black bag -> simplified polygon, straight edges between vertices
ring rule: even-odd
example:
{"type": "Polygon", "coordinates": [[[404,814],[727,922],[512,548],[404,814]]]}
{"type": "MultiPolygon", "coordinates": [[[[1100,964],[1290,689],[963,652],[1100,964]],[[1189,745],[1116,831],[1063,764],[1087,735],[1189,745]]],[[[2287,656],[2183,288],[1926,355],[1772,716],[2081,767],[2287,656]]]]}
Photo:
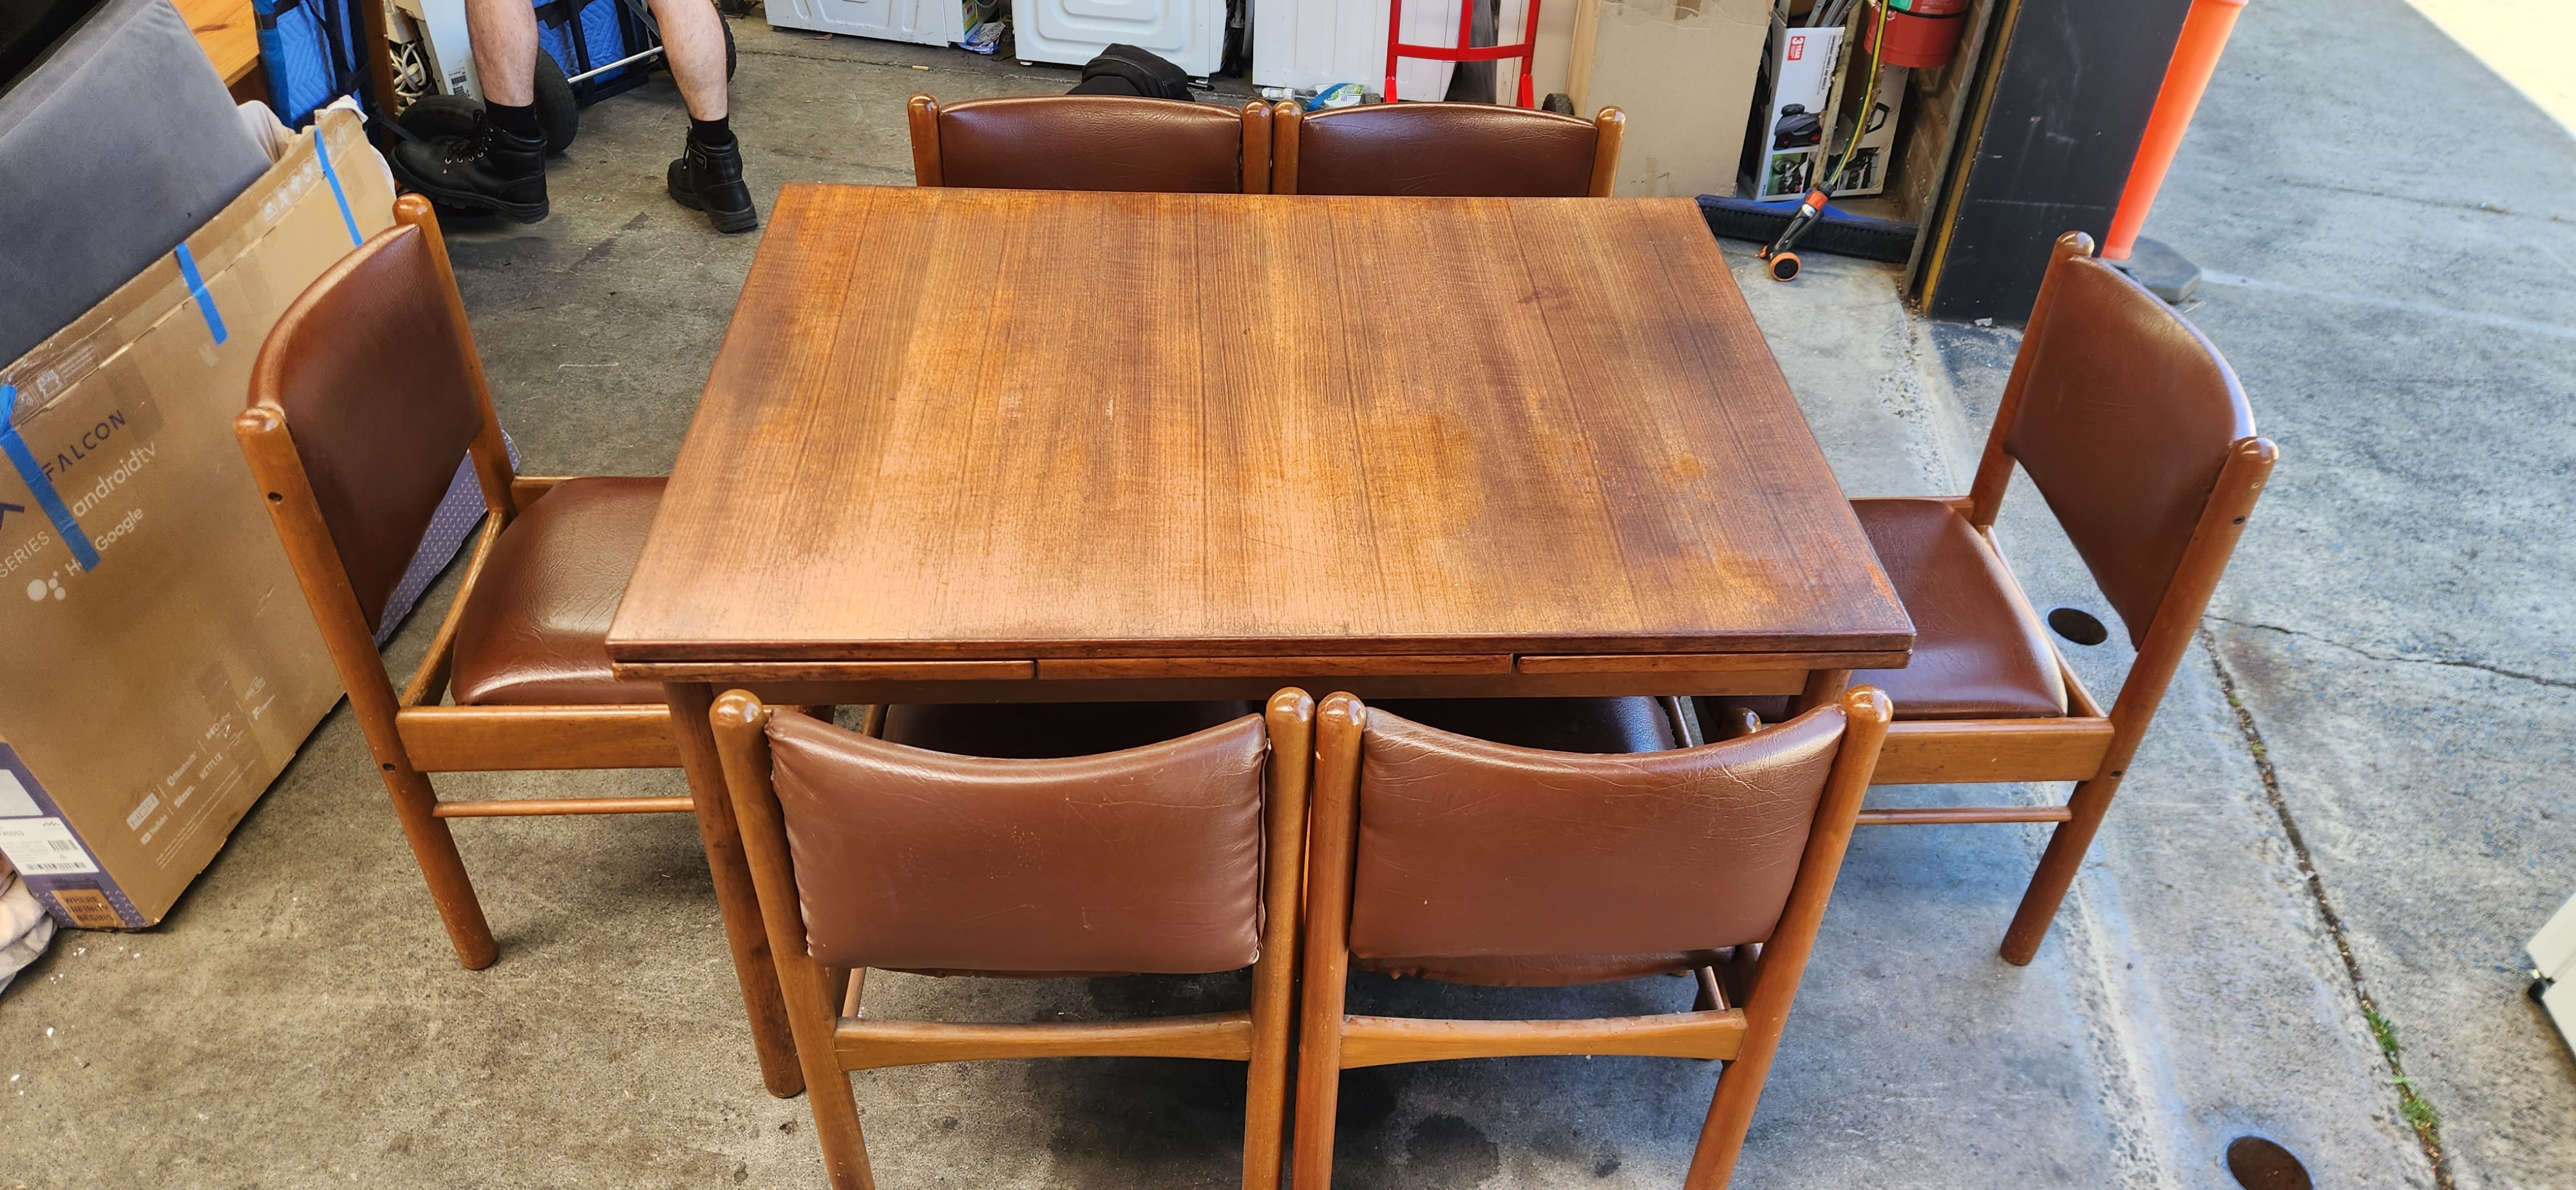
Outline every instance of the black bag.
{"type": "Polygon", "coordinates": [[[1176,64],[1149,51],[1130,45],[1112,44],[1082,68],[1082,81],[1068,94],[1137,96],[1193,102],[1188,74],[1176,64]]]}

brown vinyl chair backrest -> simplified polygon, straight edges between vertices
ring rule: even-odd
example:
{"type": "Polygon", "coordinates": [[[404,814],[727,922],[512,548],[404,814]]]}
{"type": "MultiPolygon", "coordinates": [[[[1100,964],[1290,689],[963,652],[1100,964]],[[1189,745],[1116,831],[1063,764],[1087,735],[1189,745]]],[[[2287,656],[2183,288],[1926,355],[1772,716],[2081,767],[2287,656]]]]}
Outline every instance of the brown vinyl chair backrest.
{"type": "Polygon", "coordinates": [[[1530,750],[1442,732],[1370,709],[1359,774],[1360,804],[1348,945],[1359,958],[1608,955],[1706,950],[1768,940],[1781,919],[1846,728],[1846,709],[1833,703],[1751,736],[1669,752],[1591,755],[1530,750]]]}
{"type": "Polygon", "coordinates": [[[994,759],[928,752],[836,728],[801,715],[779,714],[768,719],[772,772],[812,958],[832,966],[960,973],[1062,974],[1209,973],[1243,968],[1259,958],[1264,847],[1264,776],[1269,744],[1262,717],[1248,716],[1174,740],[1104,755],[1040,760],[994,759]]]}
{"type": "MultiPolygon", "coordinates": [[[[2234,373],[2204,336],[2135,280],[2091,256],[2090,238],[2074,233],[2061,238],[2032,313],[1995,429],[2004,450],[2028,473],[2109,600],[2128,626],[2133,645],[2142,642],[2180,565],[2233,447],[2256,434],[2250,407],[2234,373]]],[[[1987,524],[1993,512],[1980,503],[1987,524]]]]}
{"type": "MultiPolygon", "coordinates": [[[[494,417],[442,247],[431,230],[400,222],[368,240],[318,277],[279,318],[257,357],[251,385],[251,413],[269,410],[282,419],[369,634],[379,629],[387,602],[419,547],[461,460],[485,437],[494,417]]],[[[508,460],[497,451],[478,462],[488,497],[508,489],[508,460]]]]}
{"type": "Polygon", "coordinates": [[[1487,197],[1606,197],[1614,180],[1623,114],[1606,107],[1594,121],[1549,112],[1473,103],[1404,103],[1347,107],[1304,115],[1291,104],[1280,105],[1274,144],[1273,188],[1278,192],[1317,195],[1487,197]]]}
{"type": "Polygon", "coordinates": [[[970,100],[945,108],[925,94],[910,100],[909,118],[917,184],[925,186],[1184,193],[1266,192],[1269,172],[1268,107],[1257,100],[1239,109],[1155,98],[1081,95],[970,100]]]}

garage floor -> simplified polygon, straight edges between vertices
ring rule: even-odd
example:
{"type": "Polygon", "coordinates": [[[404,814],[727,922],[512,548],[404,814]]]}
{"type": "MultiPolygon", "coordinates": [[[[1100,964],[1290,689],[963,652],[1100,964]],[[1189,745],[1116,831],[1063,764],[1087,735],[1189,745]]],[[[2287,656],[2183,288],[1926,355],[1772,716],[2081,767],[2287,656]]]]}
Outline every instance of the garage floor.
{"type": "MultiPolygon", "coordinates": [[[[2278,0],[2249,9],[2149,230],[2216,271],[2189,315],[2229,353],[2285,459],[2215,611],[2050,942],[2027,969],[1993,956],[2040,839],[2023,828],[1880,829],[1856,841],[1738,1178],[1740,1187],[2227,1187],[2226,1142],[2256,1132],[2291,1147],[2327,1187],[2433,1186],[2437,1176],[2364,1017],[2354,974],[2390,1023],[2458,1186],[2576,1186],[2576,1066],[2521,994],[2517,946],[2576,884],[2576,793],[2563,765],[2576,734],[2576,618],[2567,591],[2576,356],[2576,141],[2397,0],[2278,0]],[[2455,179],[2434,111],[2486,112],[2479,168],[2455,179]],[[2356,78],[2388,101],[2353,104],[2356,78]]],[[[823,1184],[804,1104],[761,1092],[693,826],[682,817],[459,825],[504,955],[486,972],[457,968],[346,711],[333,715],[164,927],[138,935],[67,932],[0,1004],[0,1187],[811,1187],[823,1184]]],[[[685,124],[667,80],[596,106],[552,178],[555,215],[540,225],[455,224],[449,240],[504,419],[534,473],[659,473],[670,466],[759,235],[721,238],[660,194],[685,124]]],[[[855,1079],[883,1186],[1230,1186],[1240,1153],[1237,1068],[1179,1061],[1086,1060],[909,1068],[855,1079]]],[[[1352,1189],[1677,1185],[1717,1071],[1692,1061],[1514,1059],[1347,1074],[1337,1174],[1352,1189]]],[[[1795,287],[1764,281],[1728,251],[1837,472],[1855,496],[1963,490],[2014,346],[2012,333],[1911,320],[1887,268],[1818,258],[1795,287]]],[[[903,99],[1062,92],[1074,75],[937,50],[772,31],[741,20],[735,123],[763,206],[785,180],[908,184],[903,99]]],[[[1240,978],[1016,982],[872,978],[872,1009],[952,1019],[1070,1019],[1236,1005],[1240,978]]],[[[1513,993],[1364,980],[1354,1011],[1569,1014],[1683,1007],[1683,980],[1513,993]]],[[[2004,526],[2036,601],[2108,611],[2024,484],[2004,526]]],[[[451,796],[679,794],[676,773],[453,776],[451,796]]],[[[2070,651],[2096,691],[2114,689],[2128,659],[2118,644],[2070,651]]],[[[420,615],[390,651],[406,673],[435,624],[420,615]]],[[[1888,790],[1888,802],[1929,803],[1943,790],[1888,790]]]]}

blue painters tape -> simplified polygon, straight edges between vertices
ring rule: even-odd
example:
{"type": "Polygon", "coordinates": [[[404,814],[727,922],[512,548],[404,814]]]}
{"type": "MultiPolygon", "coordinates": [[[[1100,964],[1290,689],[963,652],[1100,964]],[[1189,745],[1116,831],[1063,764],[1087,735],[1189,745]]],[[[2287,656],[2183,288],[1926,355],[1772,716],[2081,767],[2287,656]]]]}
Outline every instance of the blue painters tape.
{"type": "MultiPolygon", "coordinates": [[[[316,152],[323,174],[331,189],[343,218],[345,227],[354,247],[363,244],[363,238],[355,221],[351,206],[331,160],[328,145],[317,136],[316,152]]],[[[218,333],[219,343],[222,336],[218,333]]]]}
{"type": "Polygon", "coordinates": [[[176,258],[184,280],[201,312],[215,344],[222,345],[228,336],[225,326],[187,245],[183,242],[176,247],[176,258]]]}
{"type": "Polygon", "coordinates": [[[99,554],[57,492],[30,449],[15,428],[13,415],[18,391],[13,386],[0,384],[0,453],[6,454],[42,509],[85,571],[94,571],[99,563],[99,554]]]}

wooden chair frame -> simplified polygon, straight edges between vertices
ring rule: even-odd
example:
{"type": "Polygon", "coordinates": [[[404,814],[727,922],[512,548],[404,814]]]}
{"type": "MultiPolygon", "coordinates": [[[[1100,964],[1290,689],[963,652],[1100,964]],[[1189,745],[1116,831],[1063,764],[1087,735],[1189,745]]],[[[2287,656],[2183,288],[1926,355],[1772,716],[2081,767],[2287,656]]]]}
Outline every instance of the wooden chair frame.
{"type": "Polygon", "coordinates": [[[446,823],[455,818],[690,811],[688,797],[440,801],[427,777],[429,772],[679,767],[667,706],[660,704],[569,706],[444,706],[458,625],[499,537],[520,512],[564,478],[516,476],[506,449],[432,207],[416,194],[395,202],[395,221],[423,233],[459,331],[481,427],[469,448],[488,513],[460,588],[419,669],[397,695],[306,474],[267,365],[254,374],[252,405],[236,418],[235,430],[309,605],[460,961],[469,970],[495,962],[497,947],[446,823]]]}
{"type": "MultiPolygon", "coordinates": [[[[1248,1063],[1243,1185],[1248,1190],[1275,1190],[1279,1182],[1285,1123],[1309,780],[1312,773],[1314,702],[1304,691],[1287,688],[1273,695],[1264,711],[1271,746],[1265,777],[1264,919],[1249,1011],[1096,1023],[963,1024],[881,1020],[859,1016],[866,969],[829,969],[812,958],[773,776],[766,726],[777,709],[763,705],[749,691],[733,690],[715,700],[710,717],[775,962],[830,1183],[837,1190],[869,1190],[874,1184],[847,1072],[898,1066],[1002,1058],[1101,1056],[1203,1058],[1248,1063]]],[[[882,721],[882,708],[869,709],[871,729],[882,721]]]]}
{"type": "MultiPolygon", "coordinates": [[[[2024,966],[2035,956],[2185,653],[2275,463],[2278,449],[2267,439],[2255,436],[2232,442],[2188,545],[2149,622],[2125,681],[2107,713],[2090,695],[2051,639],[2051,652],[2068,692],[2069,712],[2065,717],[1896,722],[1889,730],[1875,784],[1943,784],[2078,781],[2066,805],[1868,809],[1859,814],[1862,825],[2054,823],[2056,828],[2001,947],[2002,958],[2024,966]]],[[[1969,495],[1944,501],[1968,520],[2000,562],[1992,530],[2016,465],[2005,444],[2018,412],[2053,294],[2057,262],[2094,251],[2090,236],[2070,232],[2055,243],[2049,277],[2040,291],[1969,495]]]]}
{"type": "MultiPolygon", "coordinates": [[[[1266,101],[1248,100],[1241,110],[1241,149],[1238,168],[1240,193],[1250,194],[1269,193],[1272,179],[1272,121],[1266,101]]],[[[940,105],[933,95],[915,94],[907,102],[907,116],[916,185],[927,187],[944,186],[939,127],[940,105]]]]}
{"type": "Polygon", "coordinates": [[[1873,687],[1858,687],[1842,696],[1848,723],[1781,918],[1767,942],[1734,947],[1724,967],[1697,970],[1698,997],[1692,1011],[1649,1016],[1566,1020],[1467,1021],[1346,1015],[1348,951],[1366,708],[1346,692],[1330,695],[1319,708],[1313,832],[1309,855],[1306,947],[1293,1156],[1294,1190],[1329,1190],[1340,1070],[1396,1063],[1530,1055],[1629,1055],[1726,1061],[1686,1181],[1687,1190],[1722,1190],[1729,1180],[1782,1034],[1891,717],[1889,699],[1873,687]]]}
{"type": "MultiPolygon", "coordinates": [[[[1298,194],[1298,144],[1305,113],[1294,101],[1280,101],[1273,106],[1273,126],[1268,137],[1272,163],[1269,191],[1278,194],[1298,194]]],[[[1623,140],[1625,117],[1620,108],[1603,106],[1592,120],[1596,131],[1596,145],[1587,197],[1610,197],[1616,184],[1617,165],[1623,140]]]]}

